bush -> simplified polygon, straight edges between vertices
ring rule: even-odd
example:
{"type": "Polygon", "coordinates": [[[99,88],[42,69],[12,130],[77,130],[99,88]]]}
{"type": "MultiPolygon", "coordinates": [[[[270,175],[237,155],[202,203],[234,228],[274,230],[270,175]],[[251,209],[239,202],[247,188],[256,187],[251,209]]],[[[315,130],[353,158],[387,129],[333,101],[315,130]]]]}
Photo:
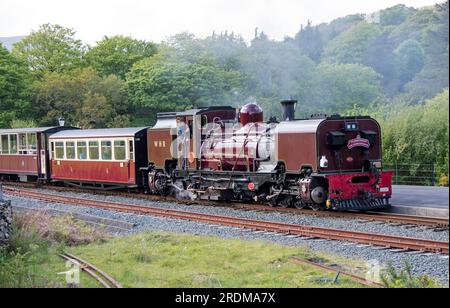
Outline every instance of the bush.
{"type": "Polygon", "coordinates": [[[381,275],[381,279],[384,284],[387,288],[434,288],[438,287],[437,283],[430,278],[426,275],[416,276],[413,275],[411,265],[407,262],[405,262],[405,266],[403,270],[398,271],[394,268],[392,264],[388,264],[388,267],[385,273],[381,275]]]}
{"type": "Polygon", "coordinates": [[[449,177],[446,175],[442,175],[439,180],[439,186],[444,187],[448,187],[449,185],[449,177]]]}
{"type": "Polygon", "coordinates": [[[57,287],[61,287],[56,279],[56,273],[59,271],[49,264],[58,264],[58,253],[64,251],[66,245],[72,246],[104,241],[106,237],[106,233],[86,226],[84,223],[76,221],[70,216],[57,217],[53,217],[42,211],[34,213],[20,214],[14,216],[12,233],[9,246],[0,250],[0,288],[14,288],[57,287]]]}

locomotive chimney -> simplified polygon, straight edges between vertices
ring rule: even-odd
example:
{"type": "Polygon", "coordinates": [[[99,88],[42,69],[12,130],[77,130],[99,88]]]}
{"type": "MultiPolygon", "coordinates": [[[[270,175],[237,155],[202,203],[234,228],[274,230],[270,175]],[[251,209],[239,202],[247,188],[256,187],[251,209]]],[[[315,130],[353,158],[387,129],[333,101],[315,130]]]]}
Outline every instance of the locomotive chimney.
{"type": "Polygon", "coordinates": [[[295,112],[296,106],[298,102],[295,100],[289,99],[291,100],[285,100],[281,102],[281,103],[283,110],[283,115],[282,120],[285,121],[294,121],[295,119],[295,112]]]}

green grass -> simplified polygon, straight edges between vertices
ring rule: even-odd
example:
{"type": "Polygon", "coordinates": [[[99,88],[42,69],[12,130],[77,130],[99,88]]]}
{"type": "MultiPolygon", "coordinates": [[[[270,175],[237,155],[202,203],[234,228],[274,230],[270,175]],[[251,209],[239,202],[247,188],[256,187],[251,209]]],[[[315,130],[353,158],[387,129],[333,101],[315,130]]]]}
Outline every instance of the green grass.
{"type": "MultiPolygon", "coordinates": [[[[334,275],[310,267],[294,264],[287,259],[291,256],[298,256],[304,258],[321,258],[333,263],[343,264],[354,269],[355,264],[345,260],[331,260],[329,256],[313,255],[298,248],[291,248],[259,242],[252,242],[237,240],[225,240],[217,238],[163,233],[158,232],[141,234],[122,238],[115,238],[105,243],[70,248],[69,251],[94,264],[112,276],[126,287],[176,287],[209,288],[232,287],[255,288],[315,287],[319,288],[330,287],[361,287],[361,285],[344,278],[340,278],[337,284],[332,283],[334,275]]],[[[82,279],[83,286],[93,287],[98,286],[90,280],[82,279]]]]}
{"type": "Polygon", "coordinates": [[[88,227],[84,224],[74,220],[70,217],[52,217],[43,212],[31,214],[19,214],[14,216],[13,232],[11,237],[10,244],[7,248],[0,249],[0,288],[13,288],[66,287],[65,276],[57,273],[67,271],[64,261],[57,255],[70,246],[97,242],[104,240],[105,234],[88,227]]]}
{"type": "MultiPolygon", "coordinates": [[[[327,265],[336,265],[343,270],[365,276],[365,262],[339,258],[325,254],[314,253],[305,249],[282,246],[270,243],[178,234],[159,232],[149,232],[123,237],[109,237],[101,231],[97,231],[69,217],[54,218],[42,213],[34,215],[19,215],[15,217],[14,230],[10,246],[6,249],[0,250],[0,287],[67,287],[65,276],[58,273],[67,271],[65,261],[58,257],[59,252],[66,251],[81,257],[109,274],[125,287],[146,287],[233,288],[237,287],[246,288],[313,288],[364,287],[347,278],[340,277],[337,283],[333,283],[334,275],[312,267],[292,263],[289,258],[293,256],[308,260],[318,260],[327,265]]],[[[411,274],[410,268],[397,272],[390,266],[383,277],[388,287],[437,287],[438,285],[426,277],[416,277],[411,274]]],[[[94,279],[82,273],[80,287],[102,287],[94,279]]]]}

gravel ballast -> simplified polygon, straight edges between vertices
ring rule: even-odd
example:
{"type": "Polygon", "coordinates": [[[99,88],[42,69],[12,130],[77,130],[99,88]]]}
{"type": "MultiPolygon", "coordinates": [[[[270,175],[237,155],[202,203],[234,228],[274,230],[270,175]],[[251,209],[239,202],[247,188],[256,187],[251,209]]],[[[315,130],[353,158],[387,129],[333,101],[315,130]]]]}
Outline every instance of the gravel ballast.
{"type": "Polygon", "coordinates": [[[382,222],[372,222],[361,220],[331,217],[321,217],[306,215],[299,215],[270,211],[267,212],[259,211],[237,210],[232,208],[195,205],[187,206],[187,205],[170,202],[150,201],[137,198],[129,198],[116,196],[96,194],[60,191],[45,190],[41,190],[47,193],[64,195],[73,197],[132,204],[194,212],[207,214],[228,216],[265,221],[282,222],[282,223],[347,230],[394,235],[426,239],[438,241],[449,241],[449,230],[437,232],[431,228],[416,226],[412,227],[395,225],[382,222]]]}
{"type": "MultiPolygon", "coordinates": [[[[163,231],[179,233],[185,233],[208,236],[217,236],[221,238],[237,238],[247,240],[262,240],[288,246],[305,247],[315,251],[325,252],[353,259],[361,259],[382,264],[392,263],[394,267],[400,269],[404,268],[405,261],[410,263],[415,275],[427,274],[448,286],[449,266],[448,256],[432,254],[397,252],[367,246],[336,241],[322,240],[313,240],[270,233],[258,232],[188,221],[123,213],[106,210],[38,201],[23,198],[11,197],[13,205],[38,209],[54,209],[102,217],[109,219],[120,220],[135,225],[131,231],[122,233],[138,233],[144,231],[163,231]]],[[[282,213],[247,211],[236,210],[228,208],[224,208],[201,206],[192,206],[188,207],[177,204],[162,202],[157,202],[119,197],[68,192],[59,192],[59,194],[69,195],[74,197],[113,201],[191,211],[212,214],[235,216],[245,218],[276,221],[296,224],[320,226],[331,228],[345,228],[367,232],[390,233],[392,228],[392,234],[402,235],[412,237],[428,238],[436,240],[448,241],[448,231],[442,232],[436,232],[423,228],[415,228],[411,229],[395,226],[381,225],[377,223],[360,223],[346,219],[327,218],[306,216],[296,216],[282,213]]]]}

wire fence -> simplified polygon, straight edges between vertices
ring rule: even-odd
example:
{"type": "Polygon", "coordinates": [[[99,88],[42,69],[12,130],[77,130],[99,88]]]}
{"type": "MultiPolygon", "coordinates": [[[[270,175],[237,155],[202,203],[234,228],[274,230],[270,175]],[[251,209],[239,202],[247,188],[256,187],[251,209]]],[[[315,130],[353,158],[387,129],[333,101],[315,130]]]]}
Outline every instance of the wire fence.
{"type": "Polygon", "coordinates": [[[406,185],[429,186],[437,186],[439,183],[439,179],[436,173],[436,168],[435,164],[412,164],[390,163],[384,163],[383,168],[394,172],[393,183],[395,185],[406,185]]]}

